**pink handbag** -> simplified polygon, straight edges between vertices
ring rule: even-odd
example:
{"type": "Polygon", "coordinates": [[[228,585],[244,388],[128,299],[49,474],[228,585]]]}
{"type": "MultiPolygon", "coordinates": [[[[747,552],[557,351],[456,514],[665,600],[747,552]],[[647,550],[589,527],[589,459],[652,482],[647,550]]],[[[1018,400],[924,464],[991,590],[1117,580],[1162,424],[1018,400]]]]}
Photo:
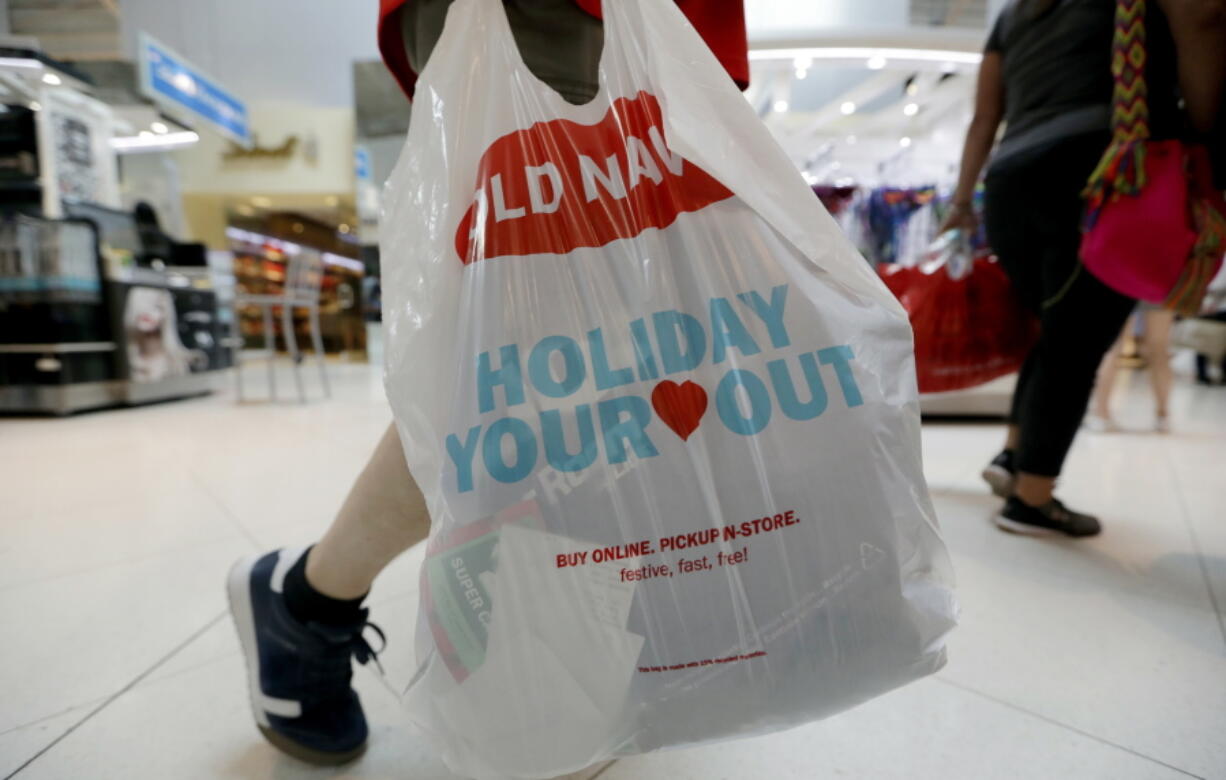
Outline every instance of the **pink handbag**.
{"type": "Polygon", "coordinates": [[[1186,314],[1196,313],[1209,283],[1219,269],[1226,246],[1226,204],[1213,189],[1209,157],[1206,148],[1176,140],[1150,140],[1145,70],[1145,0],[1118,0],[1112,69],[1115,80],[1112,142],[1086,188],[1088,207],[1080,253],[1083,265],[1108,286],[1130,297],[1157,303],[1186,314]]]}

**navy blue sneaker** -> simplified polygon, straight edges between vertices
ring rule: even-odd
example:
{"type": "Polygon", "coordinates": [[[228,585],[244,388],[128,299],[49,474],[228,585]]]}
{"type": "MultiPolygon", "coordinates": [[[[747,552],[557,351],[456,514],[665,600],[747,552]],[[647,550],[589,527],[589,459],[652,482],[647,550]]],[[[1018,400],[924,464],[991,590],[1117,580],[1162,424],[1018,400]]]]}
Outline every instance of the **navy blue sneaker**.
{"type": "Polygon", "coordinates": [[[299,622],[288,612],[282,592],[285,575],[305,549],[285,549],[239,561],[231,570],[228,580],[229,605],[246,658],[253,713],[262,734],[276,747],[294,757],[313,764],[340,765],[358,758],[365,751],[368,729],[359,697],[351,687],[352,658],[363,664],[375,658],[375,652],[361,635],[368,625],[382,638],[382,632],[366,620],[367,610],[361,610],[361,619],[352,625],[338,626],[299,622]]]}

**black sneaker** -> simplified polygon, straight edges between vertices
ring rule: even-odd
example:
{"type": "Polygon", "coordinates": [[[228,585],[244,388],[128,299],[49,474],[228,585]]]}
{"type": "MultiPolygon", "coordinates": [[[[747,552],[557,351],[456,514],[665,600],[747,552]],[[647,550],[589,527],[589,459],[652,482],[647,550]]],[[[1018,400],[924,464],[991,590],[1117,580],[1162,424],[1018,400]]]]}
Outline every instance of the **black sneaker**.
{"type": "Polygon", "coordinates": [[[1005,505],[995,519],[995,524],[1003,530],[1014,533],[1032,535],[1043,535],[1062,534],[1072,537],[1084,537],[1096,535],[1101,532],[1101,525],[1096,517],[1069,510],[1057,498],[1040,507],[1033,507],[1026,504],[1017,497],[1013,496],[1007,500],[1005,505]]]}
{"type": "Polygon", "coordinates": [[[364,664],[377,655],[361,635],[368,625],[382,638],[382,631],[366,621],[367,610],[362,610],[360,620],[351,625],[338,626],[299,622],[288,611],[281,591],[285,575],[304,550],[280,550],[242,560],[233,567],[227,580],[230,608],[246,658],[252,709],[260,731],[270,743],[293,757],[313,764],[340,765],[356,759],[365,751],[368,729],[359,697],[351,687],[352,657],[364,664]]]}
{"type": "Polygon", "coordinates": [[[1005,449],[995,457],[981,473],[982,477],[988,484],[995,495],[1002,498],[1007,498],[1012,495],[1017,473],[1014,449],[1005,449]]]}

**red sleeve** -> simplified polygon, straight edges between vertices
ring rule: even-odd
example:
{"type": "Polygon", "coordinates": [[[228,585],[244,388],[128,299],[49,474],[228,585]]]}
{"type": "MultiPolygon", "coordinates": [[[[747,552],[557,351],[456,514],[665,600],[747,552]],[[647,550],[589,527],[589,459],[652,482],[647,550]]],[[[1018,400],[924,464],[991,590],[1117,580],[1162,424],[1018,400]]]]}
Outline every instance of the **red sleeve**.
{"type": "MultiPolygon", "coordinates": [[[[749,81],[748,47],[743,2],[730,2],[726,0],[677,0],[678,5],[740,88],[747,88],[749,81]]],[[[385,63],[407,95],[412,98],[417,75],[409,65],[397,13],[409,0],[380,0],[380,14],[378,30],[378,45],[385,63]]],[[[582,9],[599,19],[601,0],[574,0],[582,9]]]]}
{"type": "Polygon", "coordinates": [[[417,75],[409,64],[398,15],[399,10],[410,0],[380,0],[380,12],[377,33],[378,46],[385,64],[410,100],[413,96],[417,75]]]}

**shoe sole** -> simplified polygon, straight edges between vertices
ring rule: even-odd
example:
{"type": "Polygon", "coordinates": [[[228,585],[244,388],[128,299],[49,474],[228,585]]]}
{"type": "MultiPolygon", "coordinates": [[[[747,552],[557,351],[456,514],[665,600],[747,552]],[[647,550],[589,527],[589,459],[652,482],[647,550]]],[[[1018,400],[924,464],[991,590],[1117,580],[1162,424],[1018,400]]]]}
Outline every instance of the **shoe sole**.
{"type": "Polygon", "coordinates": [[[1018,522],[1004,516],[998,513],[993,519],[994,524],[1000,529],[1013,534],[1033,536],[1054,536],[1063,535],[1062,533],[1055,530],[1018,522]]]}
{"type": "Polygon", "coordinates": [[[1001,466],[991,464],[982,471],[981,475],[985,482],[990,486],[992,493],[1001,498],[1010,498],[1015,482],[1015,476],[1001,466]]]}
{"type": "Polygon", "coordinates": [[[253,716],[260,732],[268,742],[286,754],[310,764],[322,766],[336,766],[348,763],[360,757],[366,750],[366,742],[351,751],[340,753],[320,751],[303,746],[272,730],[263,709],[257,702],[258,696],[262,694],[258,671],[259,667],[254,616],[251,607],[250,582],[251,571],[260,556],[254,555],[241,560],[231,567],[227,580],[227,593],[230,610],[243,652],[248,678],[249,700],[253,716]]]}

